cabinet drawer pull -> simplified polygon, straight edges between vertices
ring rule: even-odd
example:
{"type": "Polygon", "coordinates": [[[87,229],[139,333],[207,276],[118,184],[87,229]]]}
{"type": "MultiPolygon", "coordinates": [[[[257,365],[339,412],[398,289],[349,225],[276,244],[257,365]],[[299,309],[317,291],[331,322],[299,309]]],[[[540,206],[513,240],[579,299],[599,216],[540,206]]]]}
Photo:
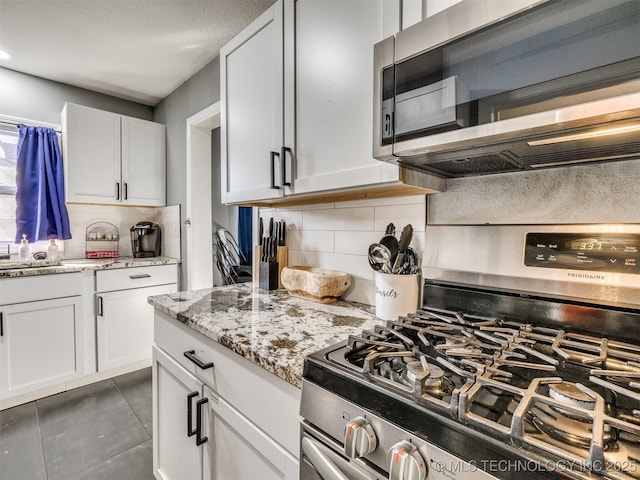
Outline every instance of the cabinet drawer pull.
{"type": "Polygon", "coordinates": [[[196,356],[195,351],[196,350],[192,350],[184,352],[184,356],[187,358],[201,369],[205,370],[206,369],[211,368],[214,366],[213,362],[205,363],[196,356]]]}
{"type": "Polygon", "coordinates": [[[199,393],[197,391],[187,394],[187,436],[190,437],[196,434],[198,428],[196,424],[196,429],[192,428],[192,403],[193,398],[198,396],[199,393]]]}
{"type": "Polygon", "coordinates": [[[280,153],[271,150],[270,155],[270,188],[273,189],[279,189],[280,187],[276,185],[275,184],[275,156],[280,157],[280,153]]]}
{"type": "Polygon", "coordinates": [[[3,315],[3,314],[4,313],[0,312],[0,337],[4,336],[3,315]]]}
{"type": "Polygon", "coordinates": [[[116,182],[116,200],[120,200],[120,183],[118,182],[116,182]]]}
{"type": "Polygon", "coordinates": [[[133,280],[135,279],[150,278],[151,278],[151,275],[149,274],[137,274],[135,275],[129,275],[129,278],[133,280]]]}
{"type": "Polygon", "coordinates": [[[126,181],[123,185],[123,194],[124,200],[127,200],[128,198],[128,184],[126,181]]]}
{"type": "Polygon", "coordinates": [[[98,296],[97,299],[97,315],[99,316],[103,316],[103,298],[100,296],[98,296]]]}
{"type": "Polygon", "coordinates": [[[284,186],[291,186],[291,183],[286,180],[286,153],[289,153],[293,157],[292,149],[288,147],[282,146],[281,149],[280,160],[281,158],[281,184],[284,186]]]}
{"type": "Polygon", "coordinates": [[[208,438],[207,436],[202,437],[202,406],[208,402],[208,398],[204,398],[197,401],[196,404],[196,446],[199,446],[207,442],[208,438]]]}

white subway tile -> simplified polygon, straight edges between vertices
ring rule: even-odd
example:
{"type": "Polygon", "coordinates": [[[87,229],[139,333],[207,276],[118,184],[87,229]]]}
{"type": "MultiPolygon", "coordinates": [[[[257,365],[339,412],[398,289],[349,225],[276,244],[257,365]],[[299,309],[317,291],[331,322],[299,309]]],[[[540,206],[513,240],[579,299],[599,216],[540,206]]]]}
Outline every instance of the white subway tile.
{"type": "Polygon", "coordinates": [[[374,230],[374,207],[361,207],[363,208],[345,209],[335,209],[309,210],[303,212],[303,230],[330,230],[353,231],[369,231],[374,230]]]}
{"type": "Polygon", "coordinates": [[[407,195],[409,196],[386,197],[382,198],[356,200],[337,203],[335,208],[352,208],[366,206],[392,206],[397,205],[420,204],[426,204],[425,195],[407,195]]]}
{"type": "Polygon", "coordinates": [[[301,232],[291,232],[290,238],[294,243],[295,248],[306,251],[325,252],[331,253],[334,252],[335,244],[334,237],[335,235],[333,231],[303,231],[301,232]]]}
{"type": "Polygon", "coordinates": [[[375,230],[383,233],[386,227],[390,223],[394,223],[398,237],[406,224],[411,224],[415,231],[424,231],[426,226],[426,203],[422,204],[414,204],[398,206],[381,206],[375,207],[375,230]]]}
{"type": "Polygon", "coordinates": [[[366,232],[338,231],[335,234],[335,253],[362,255],[367,255],[369,245],[379,241],[382,235],[381,233],[372,231],[366,232]]]}

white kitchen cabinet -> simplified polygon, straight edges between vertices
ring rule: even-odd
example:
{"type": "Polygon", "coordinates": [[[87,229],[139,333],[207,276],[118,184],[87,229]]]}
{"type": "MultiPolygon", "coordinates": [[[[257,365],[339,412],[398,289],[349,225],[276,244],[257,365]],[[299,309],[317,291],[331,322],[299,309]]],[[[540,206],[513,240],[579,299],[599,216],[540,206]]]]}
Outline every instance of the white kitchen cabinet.
{"type": "Polygon", "coordinates": [[[372,95],[373,45],[397,31],[400,24],[400,0],[365,0],[357,2],[329,2],[318,0],[278,0],[273,6],[221,50],[221,87],[222,203],[278,203],[284,197],[302,197],[321,192],[350,190],[368,187],[396,187],[405,183],[423,188],[439,187],[440,183],[425,174],[408,175],[405,169],[372,158],[372,95]]]}
{"type": "Polygon", "coordinates": [[[208,451],[207,456],[210,462],[211,479],[251,479],[258,478],[266,480],[293,480],[299,477],[299,465],[297,460],[263,431],[230,404],[205,386],[205,396],[208,400],[209,411],[207,432],[211,439],[207,447],[208,451]]]}
{"type": "Polygon", "coordinates": [[[153,325],[154,309],[146,300],[150,296],[172,293],[177,291],[177,265],[163,265],[100,271],[96,271],[96,283],[97,287],[96,302],[97,313],[96,318],[98,371],[100,372],[144,361],[150,361],[153,341],[153,325]]]}
{"type": "Polygon", "coordinates": [[[235,203],[270,198],[276,198],[282,195],[282,189],[272,187],[280,162],[274,155],[279,152],[284,140],[283,133],[283,1],[278,1],[224,47],[220,50],[221,90],[221,142],[222,160],[221,171],[222,203],[235,203]]]}
{"type": "MultiPolygon", "coordinates": [[[[195,415],[198,408],[206,415],[207,409],[197,405],[198,401],[202,400],[203,390],[203,383],[158,348],[154,347],[152,368],[153,382],[152,388],[153,422],[153,471],[157,480],[200,480],[211,476],[203,476],[203,467],[204,445],[196,445],[196,435],[188,435],[196,428],[195,415]]],[[[204,429],[207,425],[206,417],[200,422],[204,429]]]]}
{"type": "MultiPolygon", "coordinates": [[[[295,164],[291,192],[296,194],[377,184],[387,181],[399,180],[399,170],[397,166],[381,162],[372,157],[372,134],[373,102],[372,76],[373,68],[373,45],[393,33],[388,25],[397,25],[400,0],[368,0],[357,2],[329,2],[314,0],[296,0],[295,7],[295,164]]],[[[285,145],[294,143],[291,139],[285,145]]]]}
{"type": "Polygon", "coordinates": [[[166,202],[166,182],[165,125],[116,114],[88,107],[66,103],[62,113],[63,147],[63,157],[65,164],[66,201],[75,202],[153,206],[164,206],[166,202]]]}
{"type": "Polygon", "coordinates": [[[41,391],[49,395],[64,390],[64,383],[84,375],[85,323],[83,304],[81,274],[66,274],[61,284],[57,275],[8,279],[0,281],[0,377],[0,407],[4,409],[10,399],[41,391]]]}
{"type": "MultiPolygon", "coordinates": [[[[215,342],[156,309],[154,329],[154,354],[156,359],[168,357],[193,378],[204,384],[203,398],[207,403],[201,417],[204,424],[200,435],[208,437],[203,455],[202,471],[205,479],[226,480],[261,478],[298,479],[299,475],[299,411],[300,390],[225,347],[215,342]]],[[[174,413],[175,418],[166,419],[160,414],[154,418],[154,445],[167,445],[165,452],[182,451],[183,444],[193,446],[172,432],[179,431],[181,435],[186,429],[177,417],[184,418],[183,412],[174,413]],[[180,446],[172,447],[175,437],[180,446]]],[[[154,393],[161,397],[154,400],[154,412],[160,412],[162,401],[162,385],[176,383],[154,370],[154,393]]],[[[157,465],[167,464],[160,447],[154,450],[154,470],[158,479],[173,478],[169,475],[158,473],[157,465]]],[[[185,393],[196,392],[196,387],[183,387],[175,402],[186,405],[185,393]]],[[[180,456],[190,457],[196,455],[191,452],[180,456]]],[[[158,361],[154,359],[154,369],[158,368],[158,361]]],[[[181,478],[201,478],[195,475],[181,478]]]]}

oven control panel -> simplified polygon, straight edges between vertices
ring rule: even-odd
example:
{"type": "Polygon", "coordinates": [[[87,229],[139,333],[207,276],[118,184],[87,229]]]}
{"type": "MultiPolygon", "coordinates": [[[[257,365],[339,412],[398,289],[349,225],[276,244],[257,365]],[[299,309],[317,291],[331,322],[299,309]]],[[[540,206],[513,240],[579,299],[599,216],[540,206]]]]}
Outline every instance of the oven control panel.
{"type": "Polygon", "coordinates": [[[613,232],[601,233],[586,232],[582,233],[550,233],[526,233],[524,261],[526,266],[575,270],[595,271],[628,274],[640,274],[640,233],[617,233],[613,232]]]}

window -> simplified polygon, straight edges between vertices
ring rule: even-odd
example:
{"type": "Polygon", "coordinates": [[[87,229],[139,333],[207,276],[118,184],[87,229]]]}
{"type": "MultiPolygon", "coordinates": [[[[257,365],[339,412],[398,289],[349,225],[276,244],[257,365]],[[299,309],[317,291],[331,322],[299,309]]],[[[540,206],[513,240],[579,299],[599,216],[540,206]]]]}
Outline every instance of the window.
{"type": "Polygon", "coordinates": [[[15,239],[16,185],[16,171],[18,132],[17,128],[0,125],[0,244],[13,243],[15,239]]]}

